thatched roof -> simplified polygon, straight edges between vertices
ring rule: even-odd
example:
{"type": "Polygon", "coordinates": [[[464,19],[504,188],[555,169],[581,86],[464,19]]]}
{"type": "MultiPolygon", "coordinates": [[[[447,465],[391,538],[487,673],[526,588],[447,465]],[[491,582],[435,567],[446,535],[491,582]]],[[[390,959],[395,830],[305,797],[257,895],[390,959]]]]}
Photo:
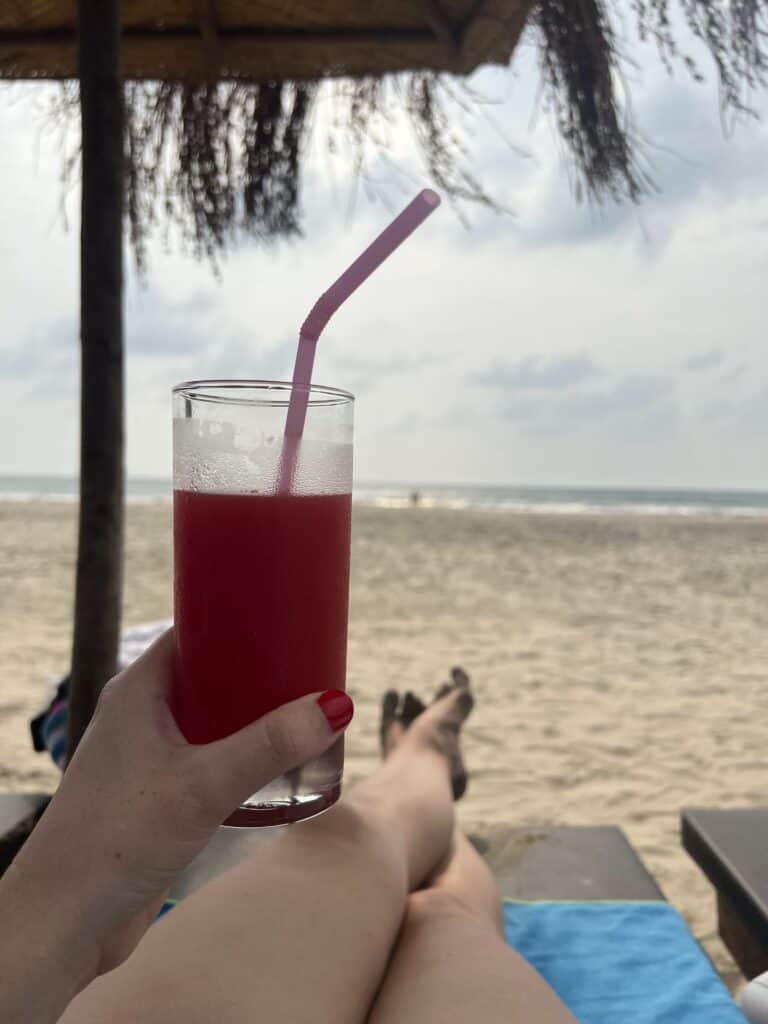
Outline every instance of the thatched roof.
{"type": "MultiPolygon", "coordinates": [[[[408,70],[427,70],[466,73],[484,63],[508,64],[525,22],[532,0],[292,0],[124,0],[122,7],[122,59],[125,78],[191,82],[234,79],[262,82],[275,79],[296,81],[338,75],[369,75],[408,70]]],[[[63,79],[77,77],[76,0],[0,0],[0,77],[18,79],[63,79]]]]}
{"type": "MultiPolygon", "coordinates": [[[[578,193],[595,198],[638,201],[655,186],[619,82],[625,82],[622,37],[616,30],[618,0],[122,0],[122,55],[126,89],[127,208],[133,244],[140,259],[147,232],[159,221],[176,222],[196,252],[214,255],[240,227],[265,240],[300,230],[299,196],[303,145],[312,127],[311,110],[323,78],[347,76],[333,88],[340,93],[328,144],[350,144],[355,170],[364,171],[369,150],[386,147],[377,126],[403,111],[412,127],[431,184],[455,200],[476,200],[493,206],[455,116],[455,103],[471,107],[473,95],[461,93],[453,78],[486,63],[508,64],[526,23],[539,54],[544,104],[560,132],[578,193]]],[[[681,64],[698,81],[714,69],[724,112],[746,113],[751,92],[768,81],[768,0],[631,0],[627,10],[641,38],[655,42],[666,68],[681,64]],[[679,38],[687,32],[694,36],[707,58],[695,64],[679,38]]],[[[76,0],[0,0],[0,78],[76,78],[76,0]]],[[[77,86],[63,82],[57,117],[77,119],[77,86]]]]}

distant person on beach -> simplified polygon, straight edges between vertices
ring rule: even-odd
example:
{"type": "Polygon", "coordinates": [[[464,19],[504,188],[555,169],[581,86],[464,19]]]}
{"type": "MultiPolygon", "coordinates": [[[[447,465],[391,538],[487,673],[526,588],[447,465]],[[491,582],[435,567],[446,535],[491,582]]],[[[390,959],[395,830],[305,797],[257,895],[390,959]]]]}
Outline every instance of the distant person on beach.
{"type": "Polygon", "coordinates": [[[474,704],[467,675],[458,668],[428,706],[412,694],[386,693],[381,709],[382,766],[325,814],[296,826],[187,898],[154,924],[170,887],[240,801],[278,775],[320,755],[338,738],[352,717],[352,703],[346,696],[310,695],[278,709],[230,737],[200,747],[185,743],[167,705],[174,637],[170,631],[106,687],[96,713],[48,809],[0,883],[0,1020],[17,1024],[91,1024],[137,1022],[144,1024],[241,1024],[252,1019],[277,1024],[467,1024],[575,1024],[574,1019],[535,971],[504,942],[500,899],[489,868],[457,827],[453,801],[463,794],[467,781],[460,746],[461,729],[474,704]]]}
{"type": "Polygon", "coordinates": [[[419,490],[413,490],[410,494],[410,504],[414,507],[418,507],[421,502],[421,496],[419,490]]]}

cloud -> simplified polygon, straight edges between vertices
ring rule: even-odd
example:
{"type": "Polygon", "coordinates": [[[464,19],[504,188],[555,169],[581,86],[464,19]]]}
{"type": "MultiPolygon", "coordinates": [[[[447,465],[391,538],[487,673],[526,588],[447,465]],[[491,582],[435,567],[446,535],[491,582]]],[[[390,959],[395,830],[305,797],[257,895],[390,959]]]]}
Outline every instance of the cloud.
{"type": "Polygon", "coordinates": [[[706,84],[694,83],[681,67],[675,76],[668,75],[655,58],[642,60],[631,54],[637,62],[629,77],[632,122],[636,128],[634,143],[640,160],[658,189],[636,204],[628,201],[618,204],[606,198],[601,205],[578,201],[573,188],[574,163],[561,142],[553,146],[550,132],[537,131],[532,139],[532,160],[516,162],[516,186],[508,202],[516,217],[512,225],[485,221],[474,234],[490,244],[498,241],[501,232],[514,236],[524,249],[584,246],[633,235],[647,254],[656,255],[679,226],[681,212],[716,198],[728,203],[764,194],[764,170],[768,157],[768,131],[765,126],[768,103],[760,93],[750,97],[759,117],[738,119],[724,128],[706,55],[701,66],[708,71],[706,84]]]}
{"type": "Polygon", "coordinates": [[[555,356],[545,358],[539,355],[527,355],[511,364],[499,359],[494,360],[489,369],[469,375],[470,381],[483,387],[505,390],[561,390],[569,388],[582,381],[600,375],[602,371],[587,352],[579,352],[571,355],[555,356]]]}
{"type": "Polygon", "coordinates": [[[495,414],[516,425],[521,433],[533,436],[563,436],[585,431],[595,436],[609,435],[625,441],[646,442],[668,438],[677,431],[681,416],[674,378],[668,375],[639,372],[631,372],[614,376],[603,375],[601,386],[596,387],[592,381],[584,387],[578,379],[571,387],[539,394],[534,392],[499,391],[495,414]]]}
{"type": "Polygon", "coordinates": [[[684,365],[687,370],[695,372],[706,370],[721,366],[724,362],[726,358],[726,353],[721,348],[715,347],[694,354],[684,361],[684,365]]]}
{"type": "Polygon", "coordinates": [[[457,404],[451,406],[443,412],[432,413],[416,412],[409,412],[384,428],[386,433],[411,433],[415,435],[427,431],[459,431],[476,426],[481,418],[477,409],[457,404]]]}
{"type": "Polygon", "coordinates": [[[178,287],[169,289],[170,298],[161,287],[130,289],[126,307],[126,355],[135,393],[141,392],[148,399],[164,403],[167,399],[168,388],[181,380],[223,378],[290,379],[296,348],[296,337],[291,333],[273,340],[268,327],[255,323],[252,329],[242,327],[242,317],[233,313],[231,302],[222,288],[205,283],[178,294],[178,287]]]}
{"type": "Polygon", "coordinates": [[[583,421],[603,420],[609,418],[632,416],[637,412],[648,409],[670,399],[675,389],[672,377],[657,374],[631,373],[620,377],[611,383],[608,387],[594,391],[567,397],[560,406],[560,410],[569,419],[583,421]]]}
{"type": "Polygon", "coordinates": [[[709,423],[716,422],[719,428],[725,425],[734,425],[743,415],[745,410],[743,400],[737,400],[719,395],[713,398],[709,398],[697,405],[696,412],[701,419],[709,423]]]}
{"type": "Polygon", "coordinates": [[[528,355],[510,364],[498,359],[486,370],[468,376],[469,382],[495,392],[495,401],[485,411],[487,415],[515,424],[520,433],[532,436],[563,436],[579,431],[618,434],[624,440],[659,440],[675,432],[681,417],[674,376],[666,372],[631,371],[620,373],[610,372],[599,366],[588,352],[546,357],[528,355]]]}
{"type": "Polygon", "coordinates": [[[156,288],[130,294],[126,303],[125,328],[126,350],[128,354],[152,358],[182,357],[204,351],[211,341],[210,321],[211,313],[216,308],[213,293],[198,291],[179,301],[170,301],[156,288]]]}
{"type": "Polygon", "coordinates": [[[204,360],[205,372],[214,377],[241,378],[252,378],[270,380],[289,380],[292,374],[298,339],[293,333],[287,334],[273,344],[266,343],[250,332],[231,330],[223,331],[221,340],[218,344],[209,347],[208,354],[204,360]]]}
{"type": "Polygon", "coordinates": [[[215,295],[213,290],[206,290],[199,288],[191,293],[187,298],[175,304],[174,309],[181,313],[189,313],[198,315],[211,312],[215,306],[215,295]]]}
{"type": "MultiPolygon", "coordinates": [[[[125,320],[125,348],[128,361],[136,357],[180,360],[189,356],[199,357],[210,345],[212,334],[207,316],[215,306],[212,294],[198,291],[178,302],[168,301],[158,290],[149,290],[128,296],[125,320]]],[[[65,388],[70,391],[75,385],[79,371],[79,316],[73,312],[54,319],[28,333],[19,344],[0,348],[0,377],[28,382],[30,386],[28,394],[45,396],[65,388]]]]}
{"type": "Polygon", "coordinates": [[[0,348],[0,378],[9,379],[30,385],[27,394],[46,395],[64,390],[68,391],[74,386],[75,376],[78,371],[79,329],[75,316],[61,316],[43,327],[35,329],[26,336],[20,345],[0,348]]]}
{"type": "Polygon", "coordinates": [[[342,352],[332,347],[329,359],[334,368],[334,375],[347,387],[359,393],[368,391],[384,381],[399,375],[414,373],[433,365],[439,358],[434,352],[373,356],[365,356],[350,352],[342,352]]]}
{"type": "Polygon", "coordinates": [[[768,427],[768,388],[764,388],[763,390],[753,396],[745,403],[740,411],[743,417],[744,423],[751,427],[756,427],[762,430],[768,427]]]}
{"type": "Polygon", "coordinates": [[[744,361],[724,370],[720,376],[720,382],[725,385],[731,386],[738,382],[750,368],[750,364],[744,361]]]}
{"type": "Polygon", "coordinates": [[[242,331],[222,328],[215,333],[215,341],[199,352],[190,354],[190,358],[183,361],[179,358],[164,361],[156,360],[137,368],[133,363],[133,377],[145,400],[163,403],[167,401],[168,390],[181,380],[218,379],[243,379],[290,380],[297,343],[293,336],[287,336],[273,345],[265,345],[242,331]]]}
{"type": "MultiPolygon", "coordinates": [[[[145,360],[165,368],[155,381],[151,375],[145,380],[147,397],[162,395],[165,401],[168,385],[168,365],[172,363],[179,368],[169,373],[172,380],[188,375],[187,367],[179,366],[186,360],[189,367],[204,367],[212,339],[217,342],[214,368],[224,370],[226,364],[225,355],[234,348],[245,352],[245,345],[233,345],[226,332],[217,332],[212,327],[213,293],[199,290],[179,301],[168,300],[158,289],[135,291],[130,288],[126,304],[125,325],[125,352],[129,370],[136,359],[145,360]]],[[[79,314],[71,312],[34,328],[16,345],[0,347],[0,379],[18,382],[27,397],[49,401],[53,398],[68,398],[77,391],[79,372],[79,314]]]]}

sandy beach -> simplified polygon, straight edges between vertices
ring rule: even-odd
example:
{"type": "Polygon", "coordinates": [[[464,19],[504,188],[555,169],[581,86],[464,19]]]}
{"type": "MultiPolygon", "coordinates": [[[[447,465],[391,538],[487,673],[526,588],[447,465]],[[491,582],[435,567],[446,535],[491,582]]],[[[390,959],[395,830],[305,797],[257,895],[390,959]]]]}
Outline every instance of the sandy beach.
{"type": "MultiPolygon", "coordinates": [[[[464,665],[474,680],[479,703],[467,731],[467,759],[473,775],[460,811],[465,822],[621,824],[669,898],[684,914],[728,981],[734,970],[716,937],[712,892],[678,845],[678,811],[684,805],[746,805],[767,803],[764,696],[768,645],[768,529],[764,520],[612,515],[554,515],[439,509],[389,509],[356,507],[348,683],[359,708],[348,738],[347,780],[353,782],[376,764],[378,701],[383,688],[409,686],[430,694],[455,662],[464,665]]],[[[32,752],[26,723],[44,701],[46,680],[65,671],[70,637],[76,508],[71,504],[4,502],[0,506],[0,790],[41,790],[56,785],[57,773],[45,757],[32,752]]],[[[129,507],[125,626],[171,614],[171,507],[158,503],[129,507]]]]}

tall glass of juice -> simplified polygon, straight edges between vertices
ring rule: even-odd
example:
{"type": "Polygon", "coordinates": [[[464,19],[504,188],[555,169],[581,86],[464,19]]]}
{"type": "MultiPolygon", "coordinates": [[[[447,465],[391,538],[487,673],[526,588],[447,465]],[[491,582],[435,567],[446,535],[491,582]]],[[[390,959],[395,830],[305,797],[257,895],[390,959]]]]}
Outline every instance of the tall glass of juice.
{"type": "MultiPolygon", "coordinates": [[[[190,743],[206,743],[230,734],[275,708],[308,693],[345,687],[350,545],[353,424],[353,396],[337,389],[309,385],[306,420],[288,489],[280,478],[284,426],[293,384],[281,382],[209,380],[184,383],[173,389],[174,459],[174,587],[176,651],[172,705],[179,726],[190,743]]],[[[342,738],[323,757],[279,778],[245,802],[225,823],[240,826],[276,825],[303,820],[331,806],[340,794],[343,763],[342,738]]]]}

